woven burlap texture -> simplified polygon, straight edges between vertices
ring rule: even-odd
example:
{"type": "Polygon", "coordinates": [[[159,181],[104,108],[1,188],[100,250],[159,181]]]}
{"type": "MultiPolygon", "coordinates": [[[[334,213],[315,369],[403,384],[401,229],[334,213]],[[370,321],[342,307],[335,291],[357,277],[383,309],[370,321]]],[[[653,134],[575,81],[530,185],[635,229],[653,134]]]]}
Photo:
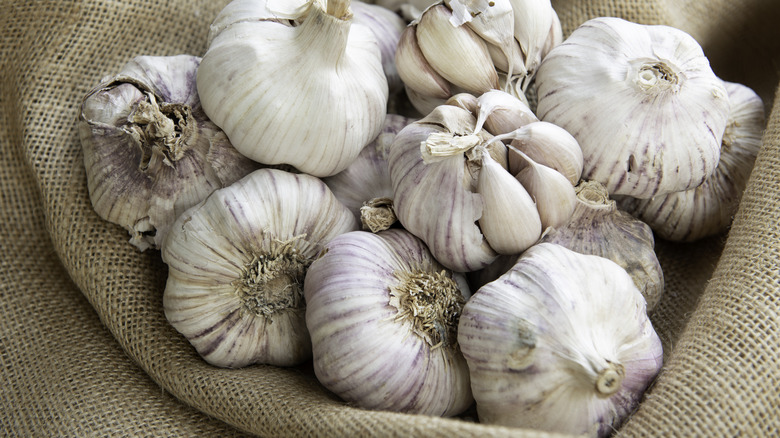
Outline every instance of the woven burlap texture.
{"type": "MultiPolygon", "coordinates": [[[[100,220],[91,208],[75,121],[80,100],[103,76],[112,74],[136,55],[204,54],[209,24],[227,0],[0,1],[0,224],[0,431],[9,436],[442,436],[548,437],[540,432],[483,425],[462,420],[366,411],[347,406],[321,387],[306,367],[289,370],[261,365],[230,371],[208,366],[166,321],[161,307],[166,271],[157,251],[137,252],[123,229],[100,220]]],[[[725,79],[750,85],[765,99],[769,120],[759,158],[730,233],[691,244],[656,243],[666,278],[666,294],[651,318],[665,346],[666,365],[635,415],[617,432],[622,436],[774,436],[780,423],[780,147],[780,105],[774,99],[780,63],[780,6],[776,0],[733,2],[726,0],[599,0],[553,2],[567,33],[592,16],[617,16],[647,24],[667,24],[686,30],[702,43],[716,73],[725,79]]]]}

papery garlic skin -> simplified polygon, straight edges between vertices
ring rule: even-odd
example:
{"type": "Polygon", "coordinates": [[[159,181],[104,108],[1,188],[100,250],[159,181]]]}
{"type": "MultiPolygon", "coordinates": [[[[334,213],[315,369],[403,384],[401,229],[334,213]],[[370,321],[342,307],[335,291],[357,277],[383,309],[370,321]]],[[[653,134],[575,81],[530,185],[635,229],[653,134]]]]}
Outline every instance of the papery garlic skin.
{"type": "Polygon", "coordinates": [[[713,72],[699,44],[686,32],[664,25],[642,25],[612,17],[602,17],[589,20],[573,31],[565,41],[550,51],[542,63],[536,76],[538,96],[537,115],[540,119],[561,126],[574,136],[582,148],[585,162],[583,178],[603,183],[611,194],[645,198],[697,187],[714,172],[718,162],[720,146],[729,110],[729,98],[722,82],[713,72]]]}
{"type": "Polygon", "coordinates": [[[224,133],[203,113],[194,78],[201,58],[189,55],[171,56],[139,56],[127,63],[118,74],[106,78],[86,95],[80,106],[78,124],[90,197],[94,210],[105,220],[123,226],[131,235],[131,243],[139,249],[159,248],[169,227],[179,215],[217,189],[224,187],[260,167],[237,152],[224,133]]]}
{"type": "Polygon", "coordinates": [[[163,297],[163,305],[166,317],[173,327],[185,336],[205,361],[215,366],[236,368],[258,363],[282,366],[296,365],[311,357],[311,345],[304,318],[306,306],[303,296],[303,283],[307,269],[326,243],[341,234],[358,229],[358,224],[351,212],[334,197],[325,184],[315,177],[272,169],[260,169],[228,187],[217,191],[178,218],[163,244],[162,257],[168,268],[168,277],[163,297]]]}
{"type": "Polygon", "coordinates": [[[540,243],[526,251],[510,271],[479,289],[465,305],[459,323],[458,339],[469,366],[472,389],[480,421],[484,423],[536,429],[554,432],[604,437],[610,435],[637,406],[644,392],[662,366],[662,345],[646,314],[645,301],[626,272],[614,262],[601,257],[579,254],[552,243],[540,243]]]}
{"type": "Polygon", "coordinates": [[[466,363],[458,348],[456,328],[461,308],[470,295],[463,276],[444,269],[432,256],[423,242],[404,230],[392,229],[375,234],[360,231],[339,235],[326,246],[326,250],[309,268],[304,285],[307,306],[306,319],[312,342],[314,371],[321,384],[346,401],[363,408],[442,416],[451,416],[461,413],[473,403],[470,390],[466,363]]]}
{"type": "MultiPolygon", "coordinates": [[[[304,11],[288,24],[275,19],[244,21],[245,15],[239,15],[236,21],[223,20],[221,31],[213,37],[197,74],[198,89],[206,112],[225,132],[238,150],[251,159],[267,165],[289,164],[301,171],[319,177],[332,175],[346,168],[380,131],[385,117],[389,91],[378,44],[372,30],[353,22],[348,0],[330,0],[326,6],[320,1],[309,2],[304,11]]],[[[245,4],[244,8],[273,9],[266,5],[267,0],[233,0],[245,4]]]]}
{"type": "Polygon", "coordinates": [[[375,36],[380,49],[383,69],[387,78],[390,96],[403,91],[403,84],[397,71],[395,63],[395,52],[401,35],[407,24],[400,16],[385,7],[356,0],[353,0],[350,5],[354,15],[354,22],[371,29],[375,36]]]}
{"type": "Polygon", "coordinates": [[[362,150],[354,162],[344,170],[335,175],[322,179],[328,186],[336,197],[363,223],[364,229],[379,230],[369,224],[377,220],[374,216],[378,215],[387,216],[382,221],[391,223],[395,221],[395,215],[392,209],[393,188],[388,165],[390,147],[397,133],[416,119],[394,114],[387,114],[382,132],[362,150]],[[379,205],[385,205],[379,210],[373,209],[379,205]],[[385,211],[383,207],[389,207],[390,211],[385,211]]]}
{"type": "Polygon", "coordinates": [[[727,231],[738,208],[741,197],[753,168],[754,163],[761,146],[761,142],[766,122],[763,101],[753,90],[744,85],[729,82],[725,82],[731,104],[728,124],[724,132],[719,162],[714,174],[705,180],[703,184],[695,188],[648,199],[640,199],[624,196],[615,198],[620,207],[633,214],[648,224],[659,237],[671,241],[690,242],[727,231]]]}
{"type": "Polygon", "coordinates": [[[603,185],[594,181],[582,181],[576,188],[576,205],[568,224],[549,230],[540,241],[558,244],[579,253],[600,256],[611,260],[626,270],[645,299],[648,312],[652,312],[662,297],[664,288],[664,278],[663,271],[654,249],[655,241],[653,233],[649,225],[618,208],[616,201],[611,198],[603,185]]]}

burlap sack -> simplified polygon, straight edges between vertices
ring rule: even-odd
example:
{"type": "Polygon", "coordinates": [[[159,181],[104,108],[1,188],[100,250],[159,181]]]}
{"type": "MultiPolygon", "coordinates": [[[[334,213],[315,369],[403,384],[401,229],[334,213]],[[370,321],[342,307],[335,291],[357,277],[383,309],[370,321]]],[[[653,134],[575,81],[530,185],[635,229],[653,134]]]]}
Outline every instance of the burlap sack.
{"type": "MultiPolygon", "coordinates": [[[[75,121],[80,98],[105,75],[112,74],[135,55],[204,54],[208,24],[227,0],[18,1],[2,0],[0,4],[0,183],[0,292],[0,432],[12,436],[487,436],[547,436],[533,431],[486,426],[462,420],[366,411],[347,406],[322,388],[305,368],[291,370],[262,366],[229,371],[208,366],[165,320],[161,303],[166,271],[157,251],[137,252],[123,229],[100,220],[91,208],[75,121]]],[[[610,15],[645,23],[665,23],[686,30],[701,42],[718,76],[751,86],[765,99],[769,120],[761,152],[730,234],[683,246],[659,241],[657,249],[667,278],[666,294],[652,320],[664,342],[666,365],[638,411],[619,432],[619,436],[777,436],[780,419],[780,129],[780,105],[773,105],[780,63],[780,3],[776,0],[599,0],[589,1],[553,1],[566,33],[588,18],[610,15]]]]}

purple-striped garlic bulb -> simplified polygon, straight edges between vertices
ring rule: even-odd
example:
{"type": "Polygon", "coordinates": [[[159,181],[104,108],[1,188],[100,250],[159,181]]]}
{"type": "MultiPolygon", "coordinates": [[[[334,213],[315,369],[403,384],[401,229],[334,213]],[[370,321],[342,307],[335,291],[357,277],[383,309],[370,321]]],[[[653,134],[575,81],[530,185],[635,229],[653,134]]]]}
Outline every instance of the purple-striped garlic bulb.
{"type": "Polygon", "coordinates": [[[162,259],[168,266],[168,277],[163,297],[164,312],[171,325],[187,338],[201,356],[212,365],[234,368],[255,364],[291,366],[311,358],[311,345],[304,319],[306,306],[303,295],[303,285],[307,269],[328,242],[338,235],[358,229],[358,223],[350,211],[337,200],[322,181],[312,176],[273,169],[260,169],[224,189],[217,190],[177,219],[162,246],[162,259]]]}
{"type": "Polygon", "coordinates": [[[580,254],[553,243],[539,243],[522,254],[515,265],[504,275],[480,288],[464,306],[458,329],[458,339],[470,371],[471,384],[480,422],[571,434],[605,437],[612,433],[637,406],[644,392],[662,367],[662,345],[646,313],[645,300],[624,269],[606,258],[580,254]]]}
{"type": "Polygon", "coordinates": [[[535,112],[540,119],[561,126],[574,136],[582,148],[584,159],[583,178],[603,183],[610,194],[646,198],[694,188],[713,174],[718,163],[721,142],[729,111],[729,97],[722,80],[715,75],[701,47],[693,37],[679,29],[662,25],[642,25],[614,17],[598,17],[583,23],[563,42],[551,50],[543,60],[536,76],[538,103],[535,112]]]}
{"type": "Polygon", "coordinates": [[[702,185],[685,191],[672,193],[647,199],[638,199],[626,196],[615,197],[620,207],[633,214],[648,224],[659,237],[670,241],[689,242],[727,231],[737,211],[741,197],[751,173],[759,150],[766,122],[763,101],[753,90],[746,86],[738,83],[724,82],[731,104],[728,121],[723,136],[719,162],[714,174],[705,180],[702,185]]]}
{"type": "Polygon", "coordinates": [[[85,96],[80,108],[78,124],[90,197],[94,210],[104,220],[120,225],[129,232],[132,244],[142,251],[149,248],[159,249],[169,227],[180,214],[203,199],[214,190],[227,186],[260,166],[237,152],[222,130],[213,123],[202,110],[194,78],[201,58],[189,55],[172,56],[138,56],[126,64],[116,75],[105,78],[85,96]]]}
{"type": "Polygon", "coordinates": [[[453,416],[465,411],[473,402],[465,359],[461,355],[457,340],[458,317],[470,293],[463,275],[447,270],[434,259],[422,241],[403,229],[389,229],[375,234],[363,231],[347,233],[337,237],[325,246],[325,251],[310,266],[305,279],[306,321],[312,341],[314,371],[321,384],[344,400],[362,408],[441,416],[453,416]]]}

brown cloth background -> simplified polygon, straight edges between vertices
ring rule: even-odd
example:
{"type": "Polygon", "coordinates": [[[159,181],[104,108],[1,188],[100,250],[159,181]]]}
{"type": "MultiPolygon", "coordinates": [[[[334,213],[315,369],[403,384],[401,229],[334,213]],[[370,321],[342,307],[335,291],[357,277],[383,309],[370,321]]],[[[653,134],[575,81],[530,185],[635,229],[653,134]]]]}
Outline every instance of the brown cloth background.
{"type": "MultiPolygon", "coordinates": [[[[105,75],[113,74],[135,55],[204,54],[208,25],[227,0],[144,0],[92,1],[0,0],[0,261],[0,434],[10,436],[442,436],[546,436],[538,432],[481,425],[462,420],[366,411],[347,406],[319,386],[309,370],[255,366],[239,370],[221,370],[203,363],[184,339],[167,324],[162,311],[162,293],[167,272],[156,251],[136,252],[123,229],[100,220],[91,209],[75,122],[80,99],[105,75]]],[[[605,0],[581,1],[553,0],[566,34],[588,18],[610,15],[644,23],[666,23],[690,32],[703,46],[718,76],[753,87],[765,100],[769,120],[762,149],[730,234],[686,245],[658,242],[657,248],[667,279],[666,294],[652,318],[665,346],[666,365],[638,411],[619,432],[619,436],[777,436],[780,419],[780,102],[774,98],[780,79],[780,0],[605,0]]]]}

